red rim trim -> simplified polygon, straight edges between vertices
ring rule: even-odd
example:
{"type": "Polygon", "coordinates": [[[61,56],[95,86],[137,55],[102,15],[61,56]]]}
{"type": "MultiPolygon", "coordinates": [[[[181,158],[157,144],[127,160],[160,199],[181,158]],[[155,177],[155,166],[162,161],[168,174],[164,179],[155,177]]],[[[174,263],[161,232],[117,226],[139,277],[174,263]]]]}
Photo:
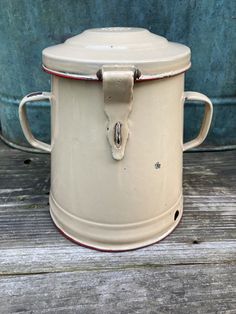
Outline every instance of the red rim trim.
{"type": "Polygon", "coordinates": [[[85,244],[79,241],[74,239],[68,235],[59,227],[56,224],[52,218],[50,214],[50,216],[52,220],[54,225],[59,232],[67,239],[75,244],[76,244],[83,247],[98,251],[98,252],[111,253],[116,253],[132,251],[141,249],[156,244],[165,239],[175,230],[182,220],[183,216],[183,211],[182,209],[182,214],[178,222],[174,228],[172,229],[170,233],[169,233],[164,237],[157,241],[150,244],[145,245],[137,248],[128,249],[120,250],[110,250],[102,249],[85,244]]]}
{"type": "MultiPolygon", "coordinates": [[[[86,78],[75,77],[71,76],[71,77],[62,73],[51,71],[42,66],[43,71],[44,71],[49,74],[68,79],[83,81],[87,81],[92,82],[102,83],[102,80],[97,79],[97,80],[89,78],[84,79],[86,78]]],[[[186,72],[188,70],[185,70],[181,72],[176,74],[163,77],[158,78],[154,78],[140,79],[136,80],[135,83],[139,83],[144,82],[158,80],[164,79],[177,76],[182,74],[186,72]]]]}

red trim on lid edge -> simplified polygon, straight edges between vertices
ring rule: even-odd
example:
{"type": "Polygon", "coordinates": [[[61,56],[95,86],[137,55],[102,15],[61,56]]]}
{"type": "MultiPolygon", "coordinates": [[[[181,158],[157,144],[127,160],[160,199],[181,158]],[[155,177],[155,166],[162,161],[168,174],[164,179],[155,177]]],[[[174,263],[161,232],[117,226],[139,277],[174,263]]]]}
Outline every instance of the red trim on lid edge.
{"type": "MultiPolygon", "coordinates": [[[[42,69],[47,73],[53,75],[64,78],[76,80],[94,82],[102,82],[102,80],[96,79],[95,78],[83,77],[69,76],[73,74],[67,73],[69,74],[65,73],[56,71],[46,68],[43,64],[42,66],[42,69]]],[[[149,81],[159,80],[163,79],[177,76],[182,74],[186,72],[190,67],[189,65],[189,67],[180,72],[177,73],[172,75],[171,74],[161,77],[155,77],[135,79],[135,83],[137,83],[149,81]]]]}
{"type": "Polygon", "coordinates": [[[87,81],[97,82],[101,82],[101,81],[97,79],[96,81],[96,79],[88,78],[75,77],[64,74],[62,72],[58,72],[51,70],[47,68],[42,65],[42,67],[43,71],[44,71],[49,74],[64,78],[76,80],[87,81]]]}

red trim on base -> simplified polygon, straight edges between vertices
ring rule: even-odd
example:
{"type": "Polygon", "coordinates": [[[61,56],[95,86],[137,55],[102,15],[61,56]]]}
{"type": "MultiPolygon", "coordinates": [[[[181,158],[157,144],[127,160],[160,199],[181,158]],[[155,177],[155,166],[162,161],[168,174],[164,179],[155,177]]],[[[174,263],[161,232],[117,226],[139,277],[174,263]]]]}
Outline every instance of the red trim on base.
{"type": "Polygon", "coordinates": [[[79,241],[74,239],[65,233],[62,229],[58,227],[52,218],[50,214],[50,216],[52,220],[54,225],[59,232],[67,239],[74,243],[83,247],[95,250],[100,252],[111,253],[115,253],[132,251],[144,248],[158,243],[166,238],[175,230],[182,220],[183,216],[183,212],[182,210],[182,214],[179,220],[179,221],[171,232],[166,235],[166,236],[159,240],[150,244],[146,245],[136,248],[120,250],[111,250],[102,249],[95,247],[82,243],[79,241]]]}

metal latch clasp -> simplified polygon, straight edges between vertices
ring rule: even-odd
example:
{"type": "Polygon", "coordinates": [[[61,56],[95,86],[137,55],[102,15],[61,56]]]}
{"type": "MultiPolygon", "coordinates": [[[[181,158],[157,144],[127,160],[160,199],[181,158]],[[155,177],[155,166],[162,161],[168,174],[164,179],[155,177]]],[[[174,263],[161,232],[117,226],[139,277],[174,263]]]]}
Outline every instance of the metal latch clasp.
{"type": "Polygon", "coordinates": [[[107,134],[108,140],[111,146],[112,156],[115,160],[121,160],[124,156],[126,144],[129,136],[129,131],[128,120],[131,110],[132,112],[133,92],[133,88],[135,79],[140,76],[140,72],[133,66],[123,66],[113,65],[111,66],[107,65],[102,67],[101,71],[97,73],[98,77],[102,80],[103,84],[104,100],[104,110],[108,118],[107,127],[107,134]]]}
{"type": "Polygon", "coordinates": [[[119,148],[120,147],[122,143],[122,139],[121,130],[122,124],[119,122],[118,121],[115,125],[114,130],[114,141],[117,148],[119,148]]]}

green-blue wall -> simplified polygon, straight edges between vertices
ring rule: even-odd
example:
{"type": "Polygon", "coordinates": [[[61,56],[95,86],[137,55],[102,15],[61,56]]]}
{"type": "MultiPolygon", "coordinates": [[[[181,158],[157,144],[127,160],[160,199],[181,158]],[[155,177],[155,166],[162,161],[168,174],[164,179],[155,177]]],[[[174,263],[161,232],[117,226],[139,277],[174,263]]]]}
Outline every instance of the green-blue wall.
{"type": "MultiPolygon", "coordinates": [[[[236,4],[236,0],[92,0],[83,1],[77,0],[0,0],[0,119],[2,123],[2,131],[6,137],[18,143],[23,143],[23,137],[18,120],[17,107],[19,100],[26,94],[33,91],[50,89],[49,81],[50,77],[41,70],[41,53],[42,49],[53,44],[61,43],[67,38],[82,31],[86,28],[112,26],[135,26],[144,27],[155,33],[165,36],[170,40],[186,44],[192,51],[192,67],[186,74],[186,90],[192,90],[202,92],[212,98],[215,110],[213,124],[206,143],[210,146],[236,144],[236,4]]],[[[30,114],[34,132],[43,139],[49,140],[49,110],[48,105],[43,103],[35,111],[31,110],[30,114]]],[[[193,137],[196,132],[201,113],[200,107],[196,109],[191,105],[186,105],[185,124],[185,138],[193,137]]]]}

